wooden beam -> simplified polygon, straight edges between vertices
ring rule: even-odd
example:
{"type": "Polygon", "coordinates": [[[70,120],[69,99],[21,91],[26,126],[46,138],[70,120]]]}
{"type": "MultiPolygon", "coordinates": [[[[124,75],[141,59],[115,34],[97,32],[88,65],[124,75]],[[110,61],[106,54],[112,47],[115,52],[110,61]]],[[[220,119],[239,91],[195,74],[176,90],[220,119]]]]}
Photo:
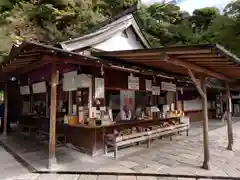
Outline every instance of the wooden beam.
{"type": "Polygon", "coordinates": [[[194,84],[202,98],[206,97],[205,96],[205,94],[197,81],[197,80],[191,70],[189,68],[188,73],[192,80],[194,84]]]}
{"type": "Polygon", "coordinates": [[[231,97],[230,88],[228,83],[226,83],[226,88],[227,104],[227,123],[228,139],[228,143],[227,150],[231,150],[232,152],[233,148],[232,148],[233,146],[233,136],[232,121],[232,101],[231,97]]]}
{"type": "Polygon", "coordinates": [[[231,81],[231,79],[227,77],[226,77],[223,75],[212,71],[201,67],[192,63],[176,59],[170,58],[166,58],[165,61],[169,63],[183,67],[187,69],[190,69],[195,71],[198,72],[205,74],[209,76],[217,78],[222,80],[231,81]]]}
{"type": "Polygon", "coordinates": [[[7,128],[8,114],[8,82],[5,82],[4,95],[4,125],[3,134],[6,135],[7,135],[7,128]]]}
{"type": "Polygon", "coordinates": [[[56,163],[57,165],[55,153],[56,143],[56,100],[57,94],[56,96],[57,90],[56,86],[57,80],[57,70],[56,63],[52,63],[52,67],[51,84],[51,100],[50,117],[50,128],[49,133],[50,131],[49,140],[49,169],[53,169],[52,168],[56,163]]]}
{"type": "Polygon", "coordinates": [[[201,88],[204,94],[204,97],[202,98],[203,112],[204,117],[203,120],[203,133],[204,149],[204,161],[202,167],[203,168],[207,170],[211,169],[210,168],[209,162],[210,158],[209,151],[209,147],[208,130],[208,109],[207,94],[206,81],[205,77],[202,77],[200,80],[202,88],[201,88]]]}
{"type": "Polygon", "coordinates": [[[176,56],[176,58],[185,59],[197,59],[195,58],[201,59],[214,58],[218,59],[222,59],[225,57],[218,56],[214,54],[205,53],[207,54],[203,54],[197,55],[199,54],[191,55],[184,55],[176,56]]]}

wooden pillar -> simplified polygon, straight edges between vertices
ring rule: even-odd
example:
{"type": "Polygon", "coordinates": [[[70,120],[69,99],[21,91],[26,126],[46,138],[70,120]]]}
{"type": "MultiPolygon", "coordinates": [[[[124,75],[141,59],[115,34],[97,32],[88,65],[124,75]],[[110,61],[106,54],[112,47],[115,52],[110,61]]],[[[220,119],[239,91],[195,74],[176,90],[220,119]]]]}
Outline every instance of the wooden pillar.
{"type": "Polygon", "coordinates": [[[68,115],[72,115],[72,105],[73,107],[72,98],[72,91],[69,91],[68,94],[68,115]]]}
{"type": "Polygon", "coordinates": [[[228,138],[228,143],[227,150],[231,150],[232,152],[233,148],[232,150],[233,144],[233,136],[232,121],[232,103],[230,91],[229,85],[230,84],[226,83],[226,89],[227,101],[226,105],[227,103],[227,122],[228,138]]]}
{"type": "Polygon", "coordinates": [[[5,82],[4,95],[4,124],[3,135],[7,135],[7,128],[8,114],[8,82],[5,82]]]}
{"type": "Polygon", "coordinates": [[[175,94],[175,110],[178,110],[178,91],[176,91],[175,94]]]}
{"type": "Polygon", "coordinates": [[[208,111],[207,94],[206,85],[206,81],[205,77],[202,77],[201,80],[201,88],[204,94],[204,97],[202,97],[203,111],[204,118],[203,119],[203,133],[204,149],[204,157],[203,168],[208,170],[210,169],[209,162],[210,157],[209,152],[209,146],[208,129],[208,111]]]}
{"type": "Polygon", "coordinates": [[[56,65],[57,64],[53,63],[52,66],[51,84],[51,98],[50,119],[50,131],[49,140],[49,167],[51,170],[53,166],[57,164],[55,155],[56,141],[56,96],[57,98],[56,93],[57,92],[56,85],[57,81],[56,74],[57,74],[56,65]]]}
{"type": "Polygon", "coordinates": [[[194,83],[198,91],[202,98],[203,116],[203,133],[204,151],[204,161],[202,167],[203,168],[207,170],[211,169],[210,168],[209,162],[210,158],[209,151],[208,132],[208,109],[207,96],[206,83],[206,79],[205,77],[201,77],[200,82],[201,86],[200,86],[191,70],[189,68],[189,75],[194,83]]]}
{"type": "Polygon", "coordinates": [[[45,112],[46,110],[46,117],[50,117],[49,114],[49,94],[47,89],[46,94],[46,98],[45,96],[46,100],[46,105],[45,110],[46,108],[45,112]]]}

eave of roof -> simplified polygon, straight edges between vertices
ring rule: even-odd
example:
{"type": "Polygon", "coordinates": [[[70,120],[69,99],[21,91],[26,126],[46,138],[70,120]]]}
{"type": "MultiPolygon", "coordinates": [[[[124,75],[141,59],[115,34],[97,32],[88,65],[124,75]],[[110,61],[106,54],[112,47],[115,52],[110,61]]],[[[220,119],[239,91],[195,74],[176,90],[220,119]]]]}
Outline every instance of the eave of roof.
{"type": "Polygon", "coordinates": [[[238,79],[240,76],[240,62],[239,58],[234,55],[221,46],[217,44],[203,44],[201,45],[197,45],[179,46],[159,48],[121,51],[103,52],[105,53],[98,52],[94,52],[93,55],[97,57],[104,58],[114,61],[124,61],[136,66],[146,65],[150,68],[167,70],[169,72],[173,72],[188,76],[188,69],[190,69],[198,75],[205,75],[223,80],[229,81],[238,79]]]}

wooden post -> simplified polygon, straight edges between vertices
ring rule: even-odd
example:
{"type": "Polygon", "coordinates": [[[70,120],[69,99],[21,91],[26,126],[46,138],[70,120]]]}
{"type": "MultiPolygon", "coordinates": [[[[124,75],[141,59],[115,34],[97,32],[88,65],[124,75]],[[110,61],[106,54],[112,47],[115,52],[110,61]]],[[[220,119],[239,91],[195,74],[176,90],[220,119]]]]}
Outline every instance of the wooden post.
{"type": "Polygon", "coordinates": [[[72,91],[69,91],[68,94],[68,115],[71,116],[72,114],[72,105],[73,107],[72,100],[72,91]]]}
{"type": "Polygon", "coordinates": [[[210,168],[209,161],[210,157],[209,152],[209,147],[208,130],[208,111],[207,94],[205,77],[204,77],[202,78],[201,79],[201,85],[203,93],[205,94],[203,98],[202,96],[203,112],[204,117],[203,122],[203,132],[204,148],[204,160],[203,165],[202,167],[207,170],[211,169],[210,168]]]}
{"type": "Polygon", "coordinates": [[[4,98],[4,125],[3,129],[4,127],[3,131],[3,135],[7,135],[7,128],[8,114],[8,82],[5,82],[4,98]]]}
{"type": "Polygon", "coordinates": [[[56,64],[54,62],[52,65],[51,86],[51,100],[50,117],[50,123],[49,146],[49,169],[52,169],[54,165],[56,165],[57,164],[55,155],[56,141],[56,89],[57,91],[56,86],[57,81],[56,76],[57,72],[56,68],[56,64]]]}
{"type": "Polygon", "coordinates": [[[233,150],[232,146],[233,148],[233,136],[232,121],[232,103],[230,91],[229,85],[230,84],[226,83],[226,89],[227,101],[226,105],[227,103],[227,122],[228,138],[228,143],[227,150],[231,150],[231,151],[233,150]]]}
{"type": "Polygon", "coordinates": [[[49,114],[49,94],[47,89],[46,95],[45,99],[46,97],[46,105],[45,110],[46,108],[45,112],[46,110],[46,115],[44,116],[49,117],[50,117],[49,114]]]}
{"type": "Polygon", "coordinates": [[[200,81],[201,87],[198,83],[194,75],[190,69],[189,71],[189,75],[194,83],[198,91],[202,98],[203,113],[204,117],[203,122],[203,132],[204,150],[204,161],[202,167],[203,168],[207,170],[211,169],[210,168],[209,161],[210,157],[209,152],[208,132],[208,106],[207,99],[206,82],[206,78],[204,77],[202,77],[200,81]]]}
{"type": "Polygon", "coordinates": [[[178,91],[176,89],[175,96],[175,110],[178,110],[178,91]]]}

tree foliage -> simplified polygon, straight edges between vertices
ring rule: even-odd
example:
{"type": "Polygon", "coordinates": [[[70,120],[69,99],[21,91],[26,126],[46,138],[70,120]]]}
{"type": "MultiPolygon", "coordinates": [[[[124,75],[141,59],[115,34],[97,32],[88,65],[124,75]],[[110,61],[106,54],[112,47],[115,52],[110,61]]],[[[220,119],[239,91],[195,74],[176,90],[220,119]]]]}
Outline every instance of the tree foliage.
{"type": "MultiPolygon", "coordinates": [[[[8,52],[12,44],[17,41],[26,39],[38,41],[54,45],[58,42],[79,36],[90,30],[104,20],[116,15],[132,5],[139,2],[139,0],[0,0],[0,53],[8,52]]],[[[191,16],[188,12],[182,11],[175,1],[168,3],[165,2],[148,5],[141,4],[140,8],[134,14],[136,19],[139,23],[144,34],[153,47],[157,47],[184,44],[215,43],[220,43],[239,55],[240,49],[238,45],[240,41],[240,0],[235,0],[227,5],[222,15],[219,10],[213,7],[208,7],[195,10],[191,16]]]]}

